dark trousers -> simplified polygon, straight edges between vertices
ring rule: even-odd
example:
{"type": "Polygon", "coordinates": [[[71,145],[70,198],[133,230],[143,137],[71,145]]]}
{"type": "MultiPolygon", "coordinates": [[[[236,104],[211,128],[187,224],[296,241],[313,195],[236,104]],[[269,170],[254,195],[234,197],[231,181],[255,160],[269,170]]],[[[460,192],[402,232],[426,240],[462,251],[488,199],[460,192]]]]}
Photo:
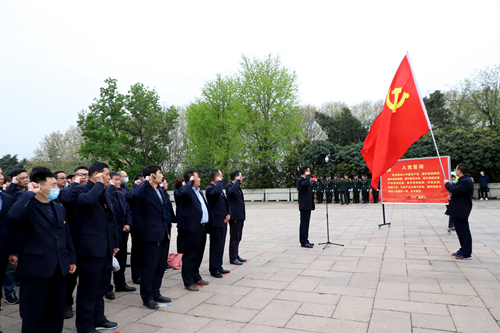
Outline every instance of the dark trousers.
{"type": "Polygon", "coordinates": [[[60,267],[57,266],[54,276],[48,279],[21,277],[20,298],[20,315],[22,319],[22,333],[61,333],[63,328],[66,287],[66,278],[62,275],[60,267]]]}
{"type": "Polygon", "coordinates": [[[334,190],[334,202],[336,203],[340,203],[339,192],[338,190],[334,190]]]}
{"type": "Polygon", "coordinates": [[[378,203],[379,197],[379,191],[372,190],[373,200],[374,203],[378,203]]]}
{"type": "MultiPolygon", "coordinates": [[[[140,295],[144,303],[160,296],[160,289],[166,266],[167,248],[165,239],[160,242],[146,241],[142,241],[141,248],[141,274],[140,295]]],[[[164,238],[168,238],[166,234],[164,238]]]]}
{"type": "Polygon", "coordinates": [[[183,234],[180,229],[177,229],[177,253],[181,253],[181,255],[184,251],[184,242],[183,237],[182,239],[183,234]]]}
{"type": "Polygon", "coordinates": [[[209,269],[210,273],[214,274],[223,269],[222,265],[223,263],[223,255],[225,243],[227,232],[227,223],[225,223],[223,227],[212,227],[210,233],[210,242],[209,269]]]}
{"type": "Polygon", "coordinates": [[[112,257],[108,251],[104,257],[77,256],[79,276],[79,281],[77,290],[76,307],[76,327],[79,332],[88,332],[95,329],[95,324],[101,324],[108,321],[104,314],[104,296],[110,284],[112,265],[112,257]]]}
{"type": "Polygon", "coordinates": [[[323,195],[324,193],[322,191],[318,191],[316,195],[317,195],[317,203],[319,204],[323,202],[323,195]]]}
{"type": "Polygon", "coordinates": [[[353,203],[360,203],[360,199],[359,195],[360,193],[359,189],[355,188],[353,190],[353,203]]]}
{"type": "Polygon", "coordinates": [[[199,268],[202,261],[206,243],[206,227],[200,224],[196,232],[192,233],[179,229],[179,232],[183,233],[184,245],[184,252],[182,258],[182,263],[181,274],[185,286],[189,286],[201,279],[201,275],[199,273],[199,268]]]}
{"type": "Polygon", "coordinates": [[[69,307],[72,307],[74,303],[73,295],[75,288],[77,284],[78,272],[78,267],[74,274],[69,274],[65,277],[66,279],[66,300],[65,305],[69,307]]]}
{"type": "Polygon", "coordinates": [[[340,191],[340,196],[341,204],[345,204],[343,203],[349,204],[349,192],[347,191],[340,191]]]}
{"type": "Polygon", "coordinates": [[[140,234],[136,233],[131,233],[132,242],[131,247],[130,264],[131,262],[131,276],[134,282],[141,278],[140,265],[140,261],[141,261],[140,257],[141,247],[140,234]]]}
{"type": "Polygon", "coordinates": [[[239,245],[241,241],[242,237],[242,233],[244,225],[244,220],[230,220],[229,223],[230,233],[229,252],[229,256],[230,262],[234,262],[235,260],[239,258],[239,245]]]}
{"type": "Polygon", "coordinates": [[[362,195],[363,203],[368,203],[369,201],[369,191],[366,189],[364,189],[361,191],[362,195]]]}
{"type": "Polygon", "coordinates": [[[469,223],[467,219],[462,219],[454,217],[451,217],[451,220],[454,226],[461,246],[460,250],[464,256],[470,256],[472,252],[472,239],[469,226],[469,223]]]}
{"type": "Polygon", "coordinates": [[[488,198],[488,187],[480,187],[480,191],[481,195],[480,198],[488,198]]]}
{"type": "MultiPolygon", "coordinates": [[[[115,257],[118,261],[121,269],[117,272],[113,272],[113,278],[114,286],[120,288],[126,286],[125,273],[127,258],[127,249],[128,239],[129,233],[125,232],[122,232],[122,238],[119,244],[119,250],[115,257]]],[[[113,290],[113,286],[110,284],[109,292],[113,290]]]]}
{"type": "Polygon", "coordinates": [[[327,190],[326,195],[326,199],[327,203],[332,203],[332,197],[333,193],[329,190],[327,190]]]}
{"type": "Polygon", "coordinates": [[[301,245],[305,245],[305,244],[309,243],[308,237],[309,227],[310,222],[311,210],[300,210],[300,217],[299,236],[299,240],[301,245]]]}

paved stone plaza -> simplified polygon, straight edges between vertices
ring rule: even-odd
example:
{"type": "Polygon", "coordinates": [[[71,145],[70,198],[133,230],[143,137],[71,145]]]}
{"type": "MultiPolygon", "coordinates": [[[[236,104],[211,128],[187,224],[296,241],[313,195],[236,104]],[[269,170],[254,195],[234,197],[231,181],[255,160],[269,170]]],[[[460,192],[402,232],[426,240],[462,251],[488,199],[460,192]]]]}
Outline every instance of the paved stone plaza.
{"type": "MultiPolygon", "coordinates": [[[[329,205],[331,241],[341,243],[346,247],[331,246],[324,250],[317,244],[326,240],[325,205],[318,205],[311,218],[310,241],[317,245],[312,249],[300,248],[298,240],[299,211],[296,203],[247,203],[247,213],[240,255],[250,261],[241,266],[229,265],[226,248],[223,267],[232,271],[221,279],[212,278],[208,273],[208,242],[202,269],[202,277],[211,283],[198,292],[190,292],[184,289],[179,270],[168,272],[163,281],[162,295],[173,298],[171,305],[155,311],[144,308],[138,293],[116,293],[116,300],[106,302],[106,314],[109,320],[119,322],[119,328],[110,332],[131,333],[202,332],[352,332],[413,333],[448,332],[499,332],[500,308],[500,201],[482,202],[475,200],[470,222],[473,239],[473,259],[469,261],[455,261],[450,254],[459,248],[456,235],[447,233],[447,219],[444,206],[430,206],[386,205],[386,215],[392,226],[379,229],[377,225],[382,222],[381,204],[329,205]]],[[[0,323],[4,333],[21,332],[18,306],[3,304],[0,323]]],[[[74,319],[65,321],[66,333],[75,332],[74,319]]],[[[173,252],[176,248],[174,239],[171,246],[173,252]]]]}

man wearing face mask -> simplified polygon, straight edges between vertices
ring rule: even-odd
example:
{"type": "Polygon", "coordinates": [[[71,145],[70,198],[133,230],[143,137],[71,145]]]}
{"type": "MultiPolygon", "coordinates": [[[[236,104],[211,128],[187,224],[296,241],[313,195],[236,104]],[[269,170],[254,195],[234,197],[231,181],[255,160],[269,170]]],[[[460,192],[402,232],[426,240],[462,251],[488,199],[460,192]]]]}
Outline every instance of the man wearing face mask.
{"type": "Polygon", "coordinates": [[[28,190],[12,207],[9,213],[9,219],[20,232],[22,241],[20,248],[20,264],[17,275],[21,278],[20,303],[20,314],[22,318],[22,333],[43,332],[62,332],[65,301],[66,275],[75,273],[76,267],[76,256],[66,218],[66,212],[62,205],[51,202],[59,196],[59,191],[55,177],[50,171],[43,170],[32,174],[32,183],[28,183],[28,190]]]}
{"type": "Polygon", "coordinates": [[[117,190],[120,191],[126,195],[127,195],[129,191],[126,185],[129,181],[129,178],[126,172],[124,171],[119,171],[118,173],[120,176],[121,187],[117,190]]]}
{"type": "Polygon", "coordinates": [[[480,174],[479,178],[480,184],[480,200],[488,200],[488,196],[489,188],[488,189],[489,177],[486,175],[485,175],[484,171],[481,171],[480,174]]]}

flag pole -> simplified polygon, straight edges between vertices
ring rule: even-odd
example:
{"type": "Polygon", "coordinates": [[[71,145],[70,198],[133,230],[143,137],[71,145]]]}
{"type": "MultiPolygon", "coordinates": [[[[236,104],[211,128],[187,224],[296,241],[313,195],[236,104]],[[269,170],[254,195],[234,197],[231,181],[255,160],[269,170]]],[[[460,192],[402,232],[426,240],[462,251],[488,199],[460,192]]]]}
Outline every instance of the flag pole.
{"type": "Polygon", "coordinates": [[[445,172],[444,169],[438,149],[432,129],[432,126],[426,110],[425,105],[421,96],[420,90],[415,76],[414,73],[413,67],[410,59],[408,51],[407,50],[406,54],[410,67],[417,91],[419,95],[420,102],[426,118],[431,134],[438,158],[443,174],[444,179],[448,178],[445,172]]]}

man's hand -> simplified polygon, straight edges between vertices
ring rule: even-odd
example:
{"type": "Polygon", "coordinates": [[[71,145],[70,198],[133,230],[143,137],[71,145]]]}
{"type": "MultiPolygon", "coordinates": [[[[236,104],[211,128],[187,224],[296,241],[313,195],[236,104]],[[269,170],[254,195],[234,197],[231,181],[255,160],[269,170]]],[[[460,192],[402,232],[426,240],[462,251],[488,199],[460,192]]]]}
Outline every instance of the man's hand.
{"type": "Polygon", "coordinates": [[[136,180],[135,183],[137,185],[141,184],[143,182],[140,180],[136,180]]]}
{"type": "Polygon", "coordinates": [[[151,176],[146,176],[145,179],[146,180],[150,182],[151,184],[153,181],[153,180],[151,176]]]}
{"type": "Polygon", "coordinates": [[[168,237],[169,241],[171,237],[170,236],[169,234],[168,237]]]}
{"type": "Polygon", "coordinates": [[[13,266],[17,266],[18,262],[18,260],[17,256],[13,255],[10,255],[9,258],[8,262],[13,266]]]}
{"type": "Polygon", "coordinates": [[[34,182],[30,182],[32,183],[28,183],[28,191],[34,192],[36,194],[40,192],[40,188],[41,189],[39,184],[34,182]]]}
{"type": "Polygon", "coordinates": [[[453,194],[449,194],[448,197],[448,201],[451,201],[452,195],[453,194]]]}
{"type": "Polygon", "coordinates": [[[114,179],[110,179],[109,184],[112,185],[116,187],[116,181],[114,179]]]}
{"type": "Polygon", "coordinates": [[[79,185],[82,178],[81,176],[76,176],[74,182],[78,183],[79,185]]]}
{"type": "Polygon", "coordinates": [[[130,226],[128,225],[124,225],[123,230],[121,231],[126,232],[130,232],[130,226]]]}
{"type": "Polygon", "coordinates": [[[94,178],[96,183],[99,182],[103,183],[103,177],[102,173],[98,173],[94,178]]]}
{"type": "Polygon", "coordinates": [[[19,179],[16,175],[15,177],[13,177],[11,182],[15,184],[18,184],[19,183],[19,179]]]}
{"type": "Polygon", "coordinates": [[[448,183],[449,181],[450,180],[444,179],[444,184],[448,183]]]}
{"type": "Polygon", "coordinates": [[[118,248],[114,248],[113,252],[113,256],[117,256],[116,255],[119,250],[118,248]]]}
{"type": "Polygon", "coordinates": [[[227,215],[225,219],[224,218],[224,223],[227,223],[230,219],[230,215],[227,215]]]}
{"type": "Polygon", "coordinates": [[[190,182],[192,180],[194,180],[194,176],[191,176],[190,178],[190,182]]]}
{"type": "Polygon", "coordinates": [[[221,177],[218,176],[216,179],[217,182],[222,180],[221,177]]]}
{"type": "Polygon", "coordinates": [[[74,274],[76,270],[76,265],[74,264],[72,264],[70,265],[69,274],[74,274]]]}
{"type": "Polygon", "coordinates": [[[306,175],[306,176],[311,174],[310,169],[307,169],[305,173],[306,175]]]}

